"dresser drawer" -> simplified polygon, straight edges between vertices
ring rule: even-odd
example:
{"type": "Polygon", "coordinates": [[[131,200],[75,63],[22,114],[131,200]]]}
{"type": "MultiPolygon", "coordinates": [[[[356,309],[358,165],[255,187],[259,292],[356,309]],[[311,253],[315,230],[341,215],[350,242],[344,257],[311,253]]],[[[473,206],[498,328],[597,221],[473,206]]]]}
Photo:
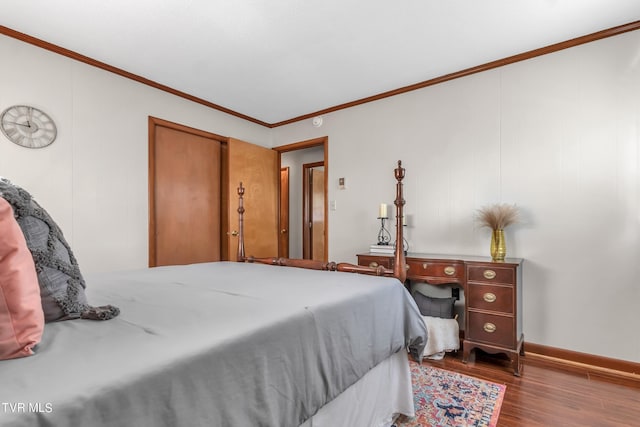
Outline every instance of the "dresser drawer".
{"type": "Polygon", "coordinates": [[[358,255],[358,264],[363,266],[367,266],[375,268],[375,267],[382,266],[389,269],[393,268],[393,258],[390,257],[376,256],[358,255]]]}
{"type": "Polygon", "coordinates": [[[465,331],[466,339],[483,342],[499,346],[514,348],[515,344],[515,336],[514,321],[513,317],[488,314],[472,311],[467,312],[467,330],[465,331]]]}
{"type": "Polygon", "coordinates": [[[468,266],[467,275],[467,281],[490,283],[515,284],[515,268],[492,266],[468,266]]]}
{"type": "Polygon", "coordinates": [[[469,283],[467,289],[466,300],[469,308],[473,308],[511,314],[514,312],[514,289],[510,286],[489,285],[487,284],[469,283]]]}
{"type": "Polygon", "coordinates": [[[440,283],[462,283],[464,279],[464,264],[457,262],[430,262],[426,260],[407,260],[408,269],[407,276],[412,279],[430,281],[436,281],[440,283]]]}

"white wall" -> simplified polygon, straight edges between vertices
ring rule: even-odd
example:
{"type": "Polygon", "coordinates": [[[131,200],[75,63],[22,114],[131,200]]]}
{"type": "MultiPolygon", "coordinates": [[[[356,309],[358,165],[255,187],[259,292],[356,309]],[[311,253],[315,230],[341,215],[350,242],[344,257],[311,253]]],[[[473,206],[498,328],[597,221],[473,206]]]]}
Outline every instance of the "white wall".
{"type": "Polygon", "coordinates": [[[488,255],[489,230],[478,228],[472,219],[476,208],[495,202],[515,203],[522,209],[523,223],[507,229],[507,256],[524,257],[524,329],[526,341],[587,353],[640,362],[640,336],[637,332],[640,297],[640,32],[636,31],[408,93],[325,115],[323,127],[314,128],[308,120],[273,129],[275,146],[327,135],[329,151],[329,199],[337,202],[337,211],[329,211],[329,260],[356,261],[355,254],[366,250],[377,234],[376,210],[380,202],[392,203],[395,196],[393,169],[400,158],[406,168],[405,190],[406,208],[410,224],[407,231],[411,252],[488,255]],[[337,177],[346,177],[349,184],[347,191],[337,190],[337,177]]]}
{"type": "Polygon", "coordinates": [[[0,67],[0,110],[15,104],[30,104],[41,108],[55,120],[58,128],[58,137],[54,144],[44,149],[32,150],[19,147],[0,135],[0,174],[31,192],[60,225],[84,272],[139,268],[148,266],[148,115],[266,146],[271,146],[269,129],[217,111],[5,36],[0,35],[0,51],[4,59],[12,58],[0,67]]]}

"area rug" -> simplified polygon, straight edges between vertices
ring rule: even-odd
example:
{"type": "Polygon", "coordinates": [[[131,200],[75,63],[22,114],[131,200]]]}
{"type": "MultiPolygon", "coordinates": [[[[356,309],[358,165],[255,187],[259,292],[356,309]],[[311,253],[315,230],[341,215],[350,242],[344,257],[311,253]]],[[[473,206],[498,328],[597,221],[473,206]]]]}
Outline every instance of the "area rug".
{"type": "Polygon", "coordinates": [[[493,383],[469,376],[426,365],[420,365],[411,361],[411,369],[416,416],[412,418],[401,416],[394,425],[396,427],[453,426],[496,427],[506,387],[502,384],[493,383]]]}

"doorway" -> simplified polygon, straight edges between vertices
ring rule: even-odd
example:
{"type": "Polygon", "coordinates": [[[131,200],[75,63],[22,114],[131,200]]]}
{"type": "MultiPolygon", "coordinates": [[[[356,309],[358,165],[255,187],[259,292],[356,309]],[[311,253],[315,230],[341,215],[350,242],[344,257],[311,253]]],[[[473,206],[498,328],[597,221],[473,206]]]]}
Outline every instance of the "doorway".
{"type": "Polygon", "coordinates": [[[303,189],[302,193],[303,205],[303,258],[321,261],[323,260],[324,252],[325,219],[324,214],[325,195],[324,186],[324,162],[302,164],[303,176],[303,189]]]}
{"type": "Polygon", "coordinates": [[[328,199],[327,195],[328,187],[327,183],[328,177],[328,137],[322,137],[272,148],[278,153],[278,160],[280,168],[289,167],[288,181],[290,186],[289,195],[289,207],[288,211],[280,207],[280,219],[288,212],[288,256],[284,255],[285,248],[281,242],[278,249],[279,256],[294,258],[304,258],[303,225],[303,212],[304,208],[303,197],[303,164],[316,163],[323,163],[324,169],[321,177],[315,177],[322,181],[322,186],[316,183],[316,188],[322,187],[322,201],[317,200],[315,205],[322,213],[323,227],[316,226],[316,230],[322,230],[321,235],[316,235],[316,242],[323,243],[317,248],[313,259],[320,260],[326,262],[328,258],[328,199]]]}

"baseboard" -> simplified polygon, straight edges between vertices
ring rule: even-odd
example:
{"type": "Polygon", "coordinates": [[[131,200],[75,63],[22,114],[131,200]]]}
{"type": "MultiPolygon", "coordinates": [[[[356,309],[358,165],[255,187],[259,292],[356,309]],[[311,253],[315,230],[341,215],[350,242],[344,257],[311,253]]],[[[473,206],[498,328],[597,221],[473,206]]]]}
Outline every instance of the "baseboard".
{"type": "Polygon", "coordinates": [[[524,342],[525,354],[524,360],[526,364],[535,364],[540,366],[555,367],[585,373],[590,376],[594,376],[620,380],[640,385],[640,363],[605,357],[558,348],[528,342],[524,342]]]}

